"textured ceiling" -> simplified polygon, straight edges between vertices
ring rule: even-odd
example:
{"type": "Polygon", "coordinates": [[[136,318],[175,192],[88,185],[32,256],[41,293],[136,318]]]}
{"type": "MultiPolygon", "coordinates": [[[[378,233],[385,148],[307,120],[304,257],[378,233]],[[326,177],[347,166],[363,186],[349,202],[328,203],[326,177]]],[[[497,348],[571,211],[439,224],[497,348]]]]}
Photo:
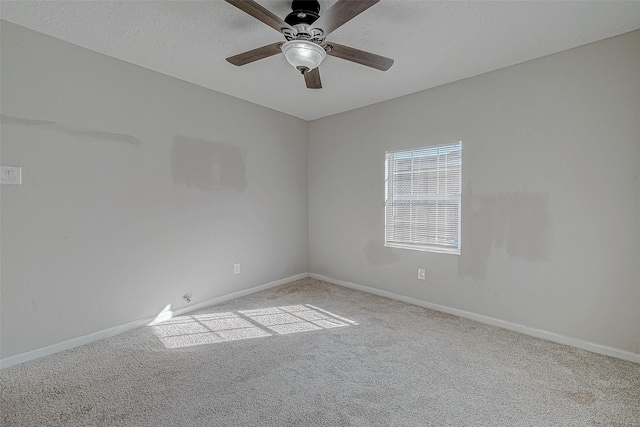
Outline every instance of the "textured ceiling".
{"type": "MultiPolygon", "coordinates": [[[[394,58],[396,62],[388,72],[382,72],[329,56],[320,67],[324,89],[307,90],[301,75],[287,63],[283,55],[278,55],[238,68],[223,60],[229,56],[284,39],[278,32],[223,1],[111,1],[95,2],[73,1],[2,1],[0,13],[3,19],[119,59],[308,120],[315,119],[441,85],[634,30],[640,28],[640,1],[497,2],[475,1],[456,2],[383,0],[331,34],[327,40],[394,58]]],[[[290,11],[290,1],[276,0],[258,2],[283,19],[290,11]]],[[[321,0],[321,14],[335,2],[321,0]]]]}

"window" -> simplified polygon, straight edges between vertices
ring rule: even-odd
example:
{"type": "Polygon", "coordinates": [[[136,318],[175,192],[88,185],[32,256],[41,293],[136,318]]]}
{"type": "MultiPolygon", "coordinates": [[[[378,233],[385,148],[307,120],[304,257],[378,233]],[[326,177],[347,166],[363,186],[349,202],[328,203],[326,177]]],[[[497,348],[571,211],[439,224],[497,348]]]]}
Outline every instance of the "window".
{"type": "Polygon", "coordinates": [[[454,144],[399,151],[386,152],[385,173],[385,246],[426,251],[460,254],[461,167],[462,142],[454,144]]]}

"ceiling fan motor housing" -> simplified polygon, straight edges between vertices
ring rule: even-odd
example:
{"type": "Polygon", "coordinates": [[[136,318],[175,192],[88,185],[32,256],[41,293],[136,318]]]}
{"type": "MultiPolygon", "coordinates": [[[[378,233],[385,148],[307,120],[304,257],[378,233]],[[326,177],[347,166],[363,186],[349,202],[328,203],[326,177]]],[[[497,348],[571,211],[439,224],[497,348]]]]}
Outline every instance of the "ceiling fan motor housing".
{"type": "Polygon", "coordinates": [[[312,24],[319,18],[320,6],[319,2],[315,0],[294,0],[292,3],[292,12],[285,18],[285,22],[292,27],[280,30],[288,41],[295,40],[307,40],[322,46],[324,40],[324,33],[322,29],[316,28],[312,28],[312,24]]]}
{"type": "Polygon", "coordinates": [[[292,0],[292,12],[285,18],[285,22],[291,26],[295,26],[301,24],[310,25],[319,18],[320,6],[319,2],[316,0],[292,0]]]}

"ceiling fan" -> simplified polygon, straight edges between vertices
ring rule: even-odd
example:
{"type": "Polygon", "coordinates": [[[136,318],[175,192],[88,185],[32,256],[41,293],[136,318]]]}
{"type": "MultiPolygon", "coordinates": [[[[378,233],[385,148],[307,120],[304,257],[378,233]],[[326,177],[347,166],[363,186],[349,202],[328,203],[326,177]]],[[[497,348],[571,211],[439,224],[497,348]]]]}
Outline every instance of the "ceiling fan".
{"type": "Polygon", "coordinates": [[[285,35],[286,42],[277,42],[230,57],[225,60],[236,66],[240,66],[281,53],[285,55],[287,61],[303,74],[307,89],[320,89],[322,86],[318,67],[327,55],[347,60],[383,71],[388,70],[394,63],[393,59],[324,40],[329,34],[381,0],[339,0],[323,14],[319,16],[320,8],[319,2],[315,0],[293,0],[291,13],[283,20],[252,0],[225,0],[229,3],[285,35]]]}

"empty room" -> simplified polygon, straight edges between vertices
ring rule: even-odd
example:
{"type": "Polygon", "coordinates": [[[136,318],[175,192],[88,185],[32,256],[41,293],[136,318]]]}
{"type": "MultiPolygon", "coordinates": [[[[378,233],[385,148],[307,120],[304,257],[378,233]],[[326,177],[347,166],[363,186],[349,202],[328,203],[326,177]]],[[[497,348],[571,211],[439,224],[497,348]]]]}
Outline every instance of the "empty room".
{"type": "Polygon", "coordinates": [[[636,426],[640,427],[640,1],[420,1],[404,0],[0,1],[0,426],[636,426]]]}

